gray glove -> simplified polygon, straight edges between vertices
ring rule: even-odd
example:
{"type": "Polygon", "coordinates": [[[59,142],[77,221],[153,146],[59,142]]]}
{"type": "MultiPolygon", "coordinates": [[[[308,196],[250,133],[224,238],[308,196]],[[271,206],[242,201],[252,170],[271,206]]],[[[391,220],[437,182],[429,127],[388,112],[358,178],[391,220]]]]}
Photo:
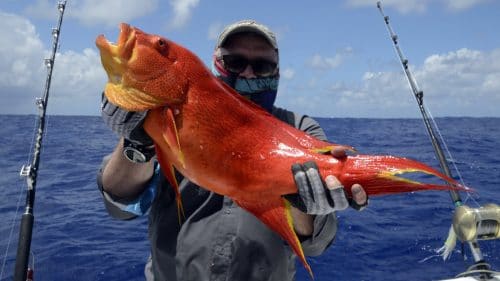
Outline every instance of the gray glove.
{"type": "Polygon", "coordinates": [[[147,114],[147,111],[137,112],[130,112],[122,109],[108,101],[104,93],[102,95],[101,114],[105,124],[110,127],[112,131],[138,145],[147,146],[154,145],[152,140],[143,129],[142,125],[147,114]]]}
{"type": "Polygon", "coordinates": [[[311,161],[301,164],[295,164],[291,167],[298,190],[298,194],[293,194],[285,195],[285,198],[295,207],[305,213],[312,215],[325,215],[337,211],[346,209],[349,205],[349,203],[345,193],[344,188],[341,184],[336,188],[332,189],[328,189],[322,179],[319,173],[318,168],[315,162],[311,161]]]}

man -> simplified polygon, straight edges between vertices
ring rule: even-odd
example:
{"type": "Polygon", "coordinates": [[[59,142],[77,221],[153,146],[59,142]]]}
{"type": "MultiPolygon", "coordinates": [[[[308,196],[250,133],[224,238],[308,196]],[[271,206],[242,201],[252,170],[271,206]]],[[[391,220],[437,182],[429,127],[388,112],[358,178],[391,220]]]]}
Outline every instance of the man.
{"type": "MultiPolygon", "coordinates": [[[[149,210],[149,237],[151,244],[151,257],[145,269],[146,280],[293,280],[295,273],[295,257],[287,244],[276,234],[251,214],[240,208],[229,198],[213,193],[195,185],[178,173],[176,174],[180,187],[186,219],[179,224],[175,196],[166,179],[161,175],[153,157],[154,153],[153,143],[141,127],[146,112],[126,112],[109,103],[104,96],[102,108],[104,121],[117,133],[123,137],[113,153],[104,159],[102,168],[98,176],[98,184],[104,197],[106,206],[111,215],[121,219],[130,219],[143,214],[149,210]]],[[[282,120],[320,139],[326,139],[323,131],[313,119],[274,106],[279,78],[278,49],[275,36],[268,28],[253,21],[246,20],[227,26],[219,37],[214,54],[212,67],[214,74],[241,94],[282,120]]],[[[306,255],[319,255],[332,243],[337,228],[334,211],[345,209],[349,204],[339,180],[332,176],[322,180],[314,163],[308,162],[291,167],[298,189],[298,194],[284,196],[293,204],[291,212],[294,223],[294,229],[299,237],[306,255]]],[[[367,197],[361,186],[355,185],[351,188],[355,198],[349,203],[356,208],[366,205],[367,197]]],[[[345,157],[345,151],[334,151],[334,157],[345,157]]]]}

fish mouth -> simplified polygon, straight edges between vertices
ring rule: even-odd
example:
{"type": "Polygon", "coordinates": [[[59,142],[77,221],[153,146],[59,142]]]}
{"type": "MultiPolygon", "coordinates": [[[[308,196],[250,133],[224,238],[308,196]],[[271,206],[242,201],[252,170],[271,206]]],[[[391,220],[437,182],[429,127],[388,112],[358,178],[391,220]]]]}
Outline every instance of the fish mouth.
{"type": "Polygon", "coordinates": [[[115,44],[107,40],[105,36],[101,34],[96,39],[96,46],[100,51],[101,61],[104,68],[107,73],[109,82],[113,84],[121,84],[123,75],[125,71],[125,67],[132,55],[136,40],[136,30],[125,23],[120,23],[120,32],[118,38],[117,43],[115,44]]]}
{"type": "Polygon", "coordinates": [[[104,92],[108,100],[113,104],[128,111],[142,111],[157,107],[161,102],[156,98],[147,93],[143,92],[135,86],[133,76],[133,71],[130,70],[130,64],[137,59],[136,53],[138,53],[136,46],[137,44],[137,37],[144,33],[140,30],[125,23],[120,23],[120,32],[116,43],[109,42],[104,35],[99,35],[96,39],[96,45],[100,52],[101,62],[104,69],[108,77],[108,82],[105,87],[104,92]]]}

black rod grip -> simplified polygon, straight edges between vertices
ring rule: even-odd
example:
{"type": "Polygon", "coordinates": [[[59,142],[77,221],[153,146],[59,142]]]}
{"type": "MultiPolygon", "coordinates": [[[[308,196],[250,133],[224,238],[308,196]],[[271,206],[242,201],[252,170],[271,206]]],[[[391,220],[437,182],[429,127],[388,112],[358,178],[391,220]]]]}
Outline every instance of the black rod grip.
{"type": "Polygon", "coordinates": [[[16,260],[14,275],[14,281],[26,281],[28,264],[30,253],[30,249],[34,219],[33,213],[24,213],[22,216],[19,235],[18,246],[16,260]]]}

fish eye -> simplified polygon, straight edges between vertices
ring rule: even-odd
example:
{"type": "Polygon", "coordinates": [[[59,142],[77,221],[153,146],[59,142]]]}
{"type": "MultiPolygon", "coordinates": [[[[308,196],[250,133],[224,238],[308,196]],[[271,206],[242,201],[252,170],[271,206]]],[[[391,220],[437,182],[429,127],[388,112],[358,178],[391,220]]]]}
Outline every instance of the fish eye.
{"type": "Polygon", "coordinates": [[[158,38],[156,41],[156,48],[161,54],[165,54],[166,53],[168,49],[168,45],[166,41],[167,40],[161,39],[163,38],[158,38]]]}

